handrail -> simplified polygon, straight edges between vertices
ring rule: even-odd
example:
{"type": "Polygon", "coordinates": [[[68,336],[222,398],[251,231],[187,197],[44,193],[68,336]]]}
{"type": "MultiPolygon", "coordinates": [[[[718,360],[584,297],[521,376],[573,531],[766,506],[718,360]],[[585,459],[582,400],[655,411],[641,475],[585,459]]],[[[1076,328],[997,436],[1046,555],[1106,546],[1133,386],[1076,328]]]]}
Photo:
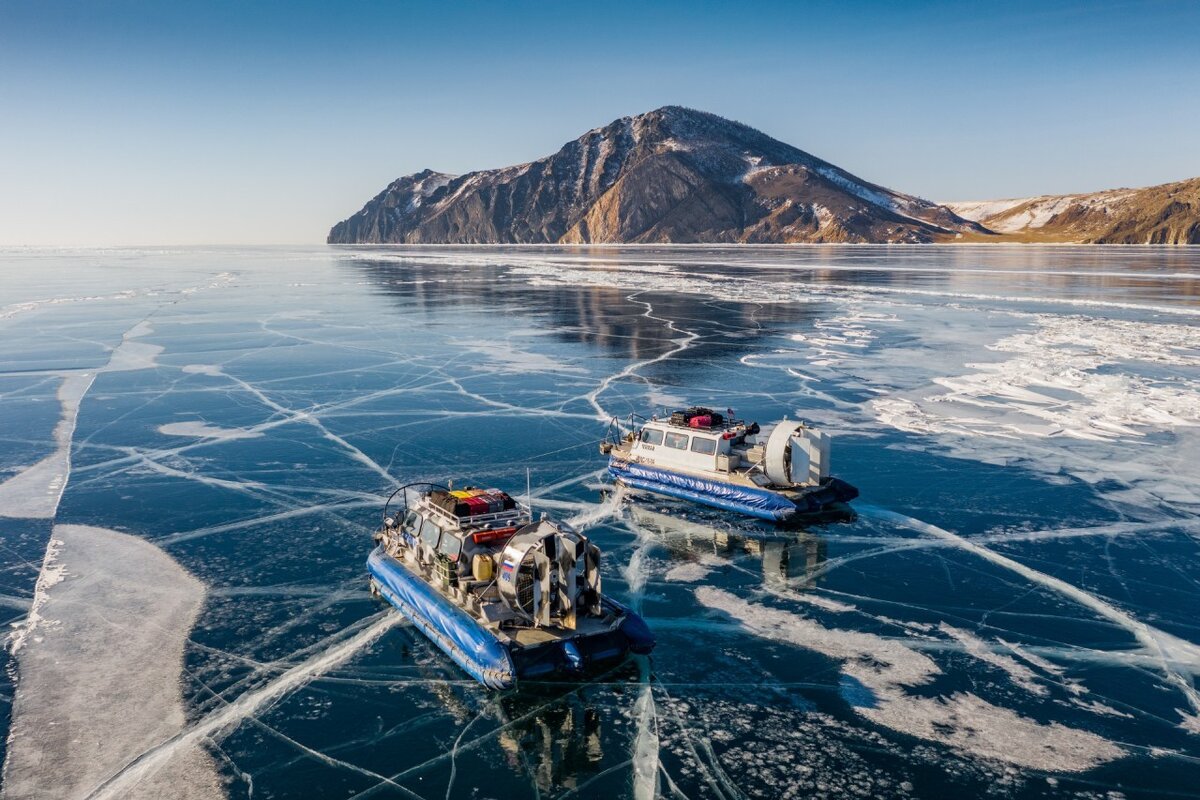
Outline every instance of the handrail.
{"type": "MultiPolygon", "coordinates": [[[[450,490],[443,485],[425,481],[417,481],[403,485],[394,490],[385,502],[382,519],[385,525],[388,518],[388,510],[393,499],[401,492],[405,492],[410,488],[420,486],[429,487],[446,491],[450,490]]],[[[404,497],[404,511],[406,516],[408,508],[407,492],[404,497]]]]}
{"type": "Polygon", "coordinates": [[[516,518],[528,517],[532,519],[528,506],[515,501],[517,507],[497,512],[493,512],[465,517],[458,517],[431,503],[426,503],[425,508],[435,515],[459,528],[463,528],[464,523],[472,525],[501,521],[506,522],[516,518]]]}

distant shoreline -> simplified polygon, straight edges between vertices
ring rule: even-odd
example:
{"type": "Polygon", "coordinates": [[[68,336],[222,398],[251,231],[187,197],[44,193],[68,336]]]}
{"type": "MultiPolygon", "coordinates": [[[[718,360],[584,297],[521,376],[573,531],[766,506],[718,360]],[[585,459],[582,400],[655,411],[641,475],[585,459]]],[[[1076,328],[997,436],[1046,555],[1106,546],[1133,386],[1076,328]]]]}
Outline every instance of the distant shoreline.
{"type": "Polygon", "coordinates": [[[737,250],[745,249],[888,248],[917,249],[935,247],[975,247],[986,248],[1009,247],[1031,248],[1036,247],[1125,248],[1141,248],[1186,249],[1200,247],[1200,244],[1145,244],[1026,241],[1007,239],[1002,241],[974,241],[956,240],[922,243],[877,243],[873,242],[827,243],[716,243],[694,242],[646,243],[431,243],[289,243],[133,244],[0,244],[0,252],[43,251],[161,250],[166,249],[204,250],[213,249],[283,249],[287,248],[366,249],[371,248],[482,249],[515,248],[544,249],[554,248],[578,250],[591,249],[614,249],[697,248],[737,250]]]}

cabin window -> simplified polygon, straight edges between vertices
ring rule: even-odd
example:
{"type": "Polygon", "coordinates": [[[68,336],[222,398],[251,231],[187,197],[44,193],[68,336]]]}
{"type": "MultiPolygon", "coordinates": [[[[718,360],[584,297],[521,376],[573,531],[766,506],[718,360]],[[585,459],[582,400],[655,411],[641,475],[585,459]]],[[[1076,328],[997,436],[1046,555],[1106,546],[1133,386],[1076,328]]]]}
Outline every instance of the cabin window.
{"type": "Polygon", "coordinates": [[[405,532],[414,536],[418,533],[420,525],[420,517],[415,511],[409,510],[404,520],[402,527],[405,532]]]}
{"type": "Polygon", "coordinates": [[[431,549],[436,550],[438,546],[441,530],[438,526],[428,519],[423,520],[420,533],[423,543],[431,549]]]}
{"type": "Polygon", "coordinates": [[[675,449],[684,450],[688,449],[688,441],[689,437],[687,434],[671,432],[666,434],[665,439],[665,443],[667,447],[675,449]]]}
{"type": "Polygon", "coordinates": [[[463,542],[458,536],[452,535],[443,536],[438,551],[452,560],[456,560],[461,552],[463,542]]]}
{"type": "Polygon", "coordinates": [[[660,445],[663,441],[663,431],[647,428],[643,428],[641,435],[641,441],[646,444],[653,445],[660,445]]]}
{"type": "Polygon", "coordinates": [[[697,436],[692,438],[691,447],[691,451],[708,455],[714,454],[716,449],[716,440],[697,436]]]}

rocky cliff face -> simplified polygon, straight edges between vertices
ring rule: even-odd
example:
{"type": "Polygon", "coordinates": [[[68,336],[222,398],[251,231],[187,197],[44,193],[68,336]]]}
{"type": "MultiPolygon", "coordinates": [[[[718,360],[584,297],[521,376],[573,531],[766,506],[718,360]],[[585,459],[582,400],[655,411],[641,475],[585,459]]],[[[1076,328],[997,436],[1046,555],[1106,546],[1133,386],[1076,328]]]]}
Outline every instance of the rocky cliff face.
{"type": "Polygon", "coordinates": [[[987,234],[981,225],[965,220],[946,207],[866,182],[835,166],[744,125],[702,112],[671,106],[623,119],[589,132],[548,157],[523,165],[453,176],[427,170],[395,181],[353,216],[332,227],[328,243],[617,243],[722,242],[775,243],[826,242],[929,242],[962,234],[987,234]]]}
{"type": "Polygon", "coordinates": [[[1005,238],[1027,241],[1047,241],[1112,244],[1200,244],[1200,178],[1188,180],[1140,189],[1116,189],[1088,194],[1047,196],[993,201],[950,203],[946,205],[962,217],[976,221],[1005,238]]]}

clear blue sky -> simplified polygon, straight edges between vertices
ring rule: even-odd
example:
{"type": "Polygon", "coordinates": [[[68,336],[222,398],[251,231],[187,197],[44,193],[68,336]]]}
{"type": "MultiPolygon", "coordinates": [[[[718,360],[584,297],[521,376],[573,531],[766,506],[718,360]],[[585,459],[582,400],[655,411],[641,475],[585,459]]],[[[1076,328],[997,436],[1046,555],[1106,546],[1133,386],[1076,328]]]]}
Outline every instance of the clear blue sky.
{"type": "Polygon", "coordinates": [[[934,199],[976,199],[1145,185],[1200,175],[1200,2],[769,2],[409,2],[386,0],[327,2],[0,0],[0,244],[298,243],[323,241],[326,231],[397,177],[426,167],[457,173],[540,158],[591,127],[667,104],[689,105],[740,120],[880,184],[934,199]]]}

